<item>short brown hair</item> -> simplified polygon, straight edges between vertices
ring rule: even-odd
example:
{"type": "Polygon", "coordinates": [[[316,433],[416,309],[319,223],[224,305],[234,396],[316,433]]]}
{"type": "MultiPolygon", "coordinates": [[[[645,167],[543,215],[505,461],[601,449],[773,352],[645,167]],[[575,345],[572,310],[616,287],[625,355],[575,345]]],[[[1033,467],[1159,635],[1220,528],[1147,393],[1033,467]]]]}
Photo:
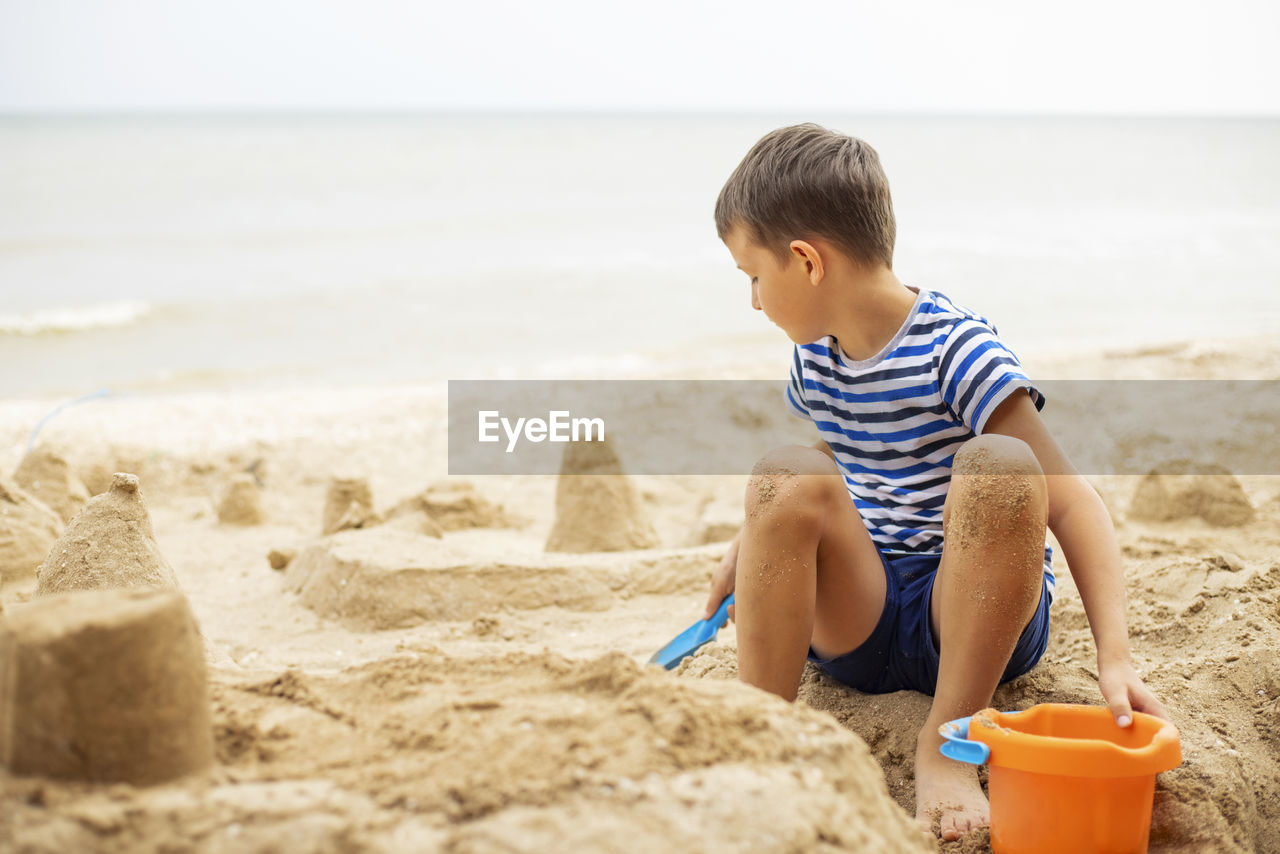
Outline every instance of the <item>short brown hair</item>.
{"type": "Polygon", "coordinates": [[[729,178],[720,193],[715,208],[716,227],[722,241],[736,226],[745,226],[754,242],[774,252],[781,261],[787,256],[790,240],[818,237],[827,238],[858,264],[869,268],[881,263],[891,268],[897,230],[888,183],[875,150],[865,141],[807,122],[774,130],[758,140],[729,178]]]}

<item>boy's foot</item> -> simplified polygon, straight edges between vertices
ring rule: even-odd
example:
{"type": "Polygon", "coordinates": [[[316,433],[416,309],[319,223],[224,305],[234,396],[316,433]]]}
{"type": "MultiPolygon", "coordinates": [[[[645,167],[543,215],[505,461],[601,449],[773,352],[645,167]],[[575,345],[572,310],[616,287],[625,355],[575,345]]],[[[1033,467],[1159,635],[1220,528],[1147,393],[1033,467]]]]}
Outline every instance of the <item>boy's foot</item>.
{"type": "Polygon", "coordinates": [[[942,740],[935,731],[931,737],[923,730],[918,740],[915,768],[915,778],[917,809],[916,818],[921,827],[946,841],[956,840],[968,832],[989,825],[989,804],[979,784],[975,767],[946,758],[938,750],[942,740]]]}

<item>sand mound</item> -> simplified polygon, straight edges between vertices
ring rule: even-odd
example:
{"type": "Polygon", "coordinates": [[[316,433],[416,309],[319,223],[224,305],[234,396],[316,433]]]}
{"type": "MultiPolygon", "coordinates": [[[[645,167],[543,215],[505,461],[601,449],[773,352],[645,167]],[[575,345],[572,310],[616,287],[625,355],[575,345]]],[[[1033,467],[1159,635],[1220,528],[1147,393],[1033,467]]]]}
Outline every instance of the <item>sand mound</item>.
{"type": "Polygon", "coordinates": [[[12,773],[99,782],[156,783],[199,770],[211,764],[213,751],[202,641],[184,597],[176,591],[110,591],[73,592],[41,599],[18,609],[0,621],[0,759],[12,773]]]}
{"type": "Polygon", "coordinates": [[[261,504],[260,488],[252,475],[243,472],[232,478],[217,507],[218,518],[221,523],[246,526],[258,525],[262,523],[264,516],[261,504]]]}
{"type": "Polygon", "coordinates": [[[381,516],[374,510],[372,492],[367,480],[360,478],[333,478],[328,487],[323,515],[322,531],[325,535],[344,530],[371,527],[379,524],[383,521],[381,516]]]}
{"type": "Polygon", "coordinates": [[[430,517],[424,514],[415,512],[403,514],[392,518],[388,518],[386,522],[388,526],[414,534],[439,539],[443,539],[443,531],[438,524],[430,517]]]}
{"type": "MultiPolygon", "coordinates": [[[[1202,557],[1160,557],[1140,564],[1129,576],[1130,622],[1136,664],[1148,686],[1164,701],[1181,733],[1184,765],[1158,776],[1150,840],[1151,853],[1280,851],[1271,829],[1280,824],[1280,600],[1280,562],[1259,562],[1225,552],[1202,557]],[[1160,656],[1158,667],[1143,666],[1143,649],[1176,651],[1160,656]]],[[[914,808],[914,737],[928,714],[929,697],[912,692],[864,696],[841,685],[809,665],[799,692],[800,702],[827,713],[864,739],[883,767],[890,792],[904,809],[914,808]]],[[[1093,646],[1082,605],[1068,573],[1060,573],[1050,646],[1041,662],[1028,674],[997,690],[992,706],[1011,711],[1047,701],[1100,705],[1093,646]]],[[[736,648],[713,642],[679,666],[677,676],[705,680],[737,680],[736,648]]],[[[944,847],[944,851],[989,851],[982,834],[944,847]]]]}
{"type": "Polygon", "coordinates": [[[619,460],[609,441],[575,442],[567,446],[556,490],[556,518],[545,547],[550,552],[594,552],[654,548],[659,542],[646,508],[640,500],[630,479],[624,474],[619,460]]]}
{"type": "Polygon", "coordinates": [[[88,500],[90,496],[86,486],[73,471],[65,458],[51,449],[39,447],[28,453],[21,461],[13,476],[17,483],[56,512],[64,522],[69,522],[88,500]]]}
{"type": "Polygon", "coordinates": [[[1176,461],[1160,467],[1140,480],[1130,505],[1129,518],[1147,521],[1169,521],[1198,517],[1215,526],[1243,525],[1253,520],[1255,511],[1238,480],[1225,469],[1210,473],[1195,474],[1193,465],[1186,461],[1176,461]]]}
{"type": "Polygon", "coordinates": [[[116,472],[108,492],[91,499],[49,551],[48,556],[37,571],[39,595],[75,590],[114,588],[177,588],[178,584],[171,568],[157,546],[150,520],[135,475],[116,472]]]}
{"type": "Polygon", "coordinates": [[[471,620],[505,607],[520,610],[554,606],[576,611],[600,611],[616,604],[617,598],[648,592],[693,589],[704,585],[721,556],[717,548],[654,551],[639,559],[624,555],[579,556],[535,554],[522,557],[503,552],[488,556],[385,526],[369,530],[343,532],[306,548],[288,564],[284,584],[299,595],[305,606],[360,630],[406,627],[434,620],[471,620]]]}
{"type": "Polygon", "coordinates": [[[888,798],[880,773],[864,744],[826,717],[738,684],[697,683],[641,667],[618,653],[579,663],[551,654],[459,659],[429,649],[322,677],[293,672],[213,685],[218,755],[237,784],[197,788],[195,782],[171,786],[159,808],[139,809],[139,794],[121,790],[111,799],[45,787],[38,807],[20,782],[3,782],[7,815],[0,841],[23,842],[35,853],[104,849],[111,841],[145,839],[169,850],[192,850],[204,829],[236,827],[236,837],[203,836],[204,843],[225,839],[227,850],[339,850],[671,852],[715,850],[733,852],[929,852],[907,816],[888,798]]]}
{"type": "Polygon", "coordinates": [[[63,523],[56,513],[42,502],[22,489],[11,479],[0,476],[0,585],[9,584],[31,578],[63,530],[63,523]]]}
{"type": "Polygon", "coordinates": [[[406,516],[425,515],[442,531],[452,531],[474,528],[503,528],[516,526],[520,522],[506,513],[503,508],[490,502],[479,493],[473,484],[467,481],[444,481],[431,485],[421,492],[399,502],[386,513],[388,520],[406,516]]]}

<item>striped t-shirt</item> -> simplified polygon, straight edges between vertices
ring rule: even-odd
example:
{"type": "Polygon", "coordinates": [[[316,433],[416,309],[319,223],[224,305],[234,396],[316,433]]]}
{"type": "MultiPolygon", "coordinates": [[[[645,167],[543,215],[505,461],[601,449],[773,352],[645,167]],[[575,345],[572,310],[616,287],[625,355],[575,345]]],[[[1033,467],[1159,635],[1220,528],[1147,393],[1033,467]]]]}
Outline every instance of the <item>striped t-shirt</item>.
{"type": "MultiPolygon", "coordinates": [[[[1016,356],[999,338],[992,323],[937,292],[912,288],[918,295],[905,324],[879,354],[861,362],[848,359],[832,336],[796,348],[785,397],[792,412],[812,422],[833,452],[852,498],[874,542],[884,551],[940,553],[943,541],[942,516],[954,455],[963,442],[981,433],[990,414],[1009,396],[1025,388],[1039,410],[1046,400],[1025,374],[1016,356]]],[[[1051,547],[1045,546],[1045,573],[1052,588],[1051,547]]]]}

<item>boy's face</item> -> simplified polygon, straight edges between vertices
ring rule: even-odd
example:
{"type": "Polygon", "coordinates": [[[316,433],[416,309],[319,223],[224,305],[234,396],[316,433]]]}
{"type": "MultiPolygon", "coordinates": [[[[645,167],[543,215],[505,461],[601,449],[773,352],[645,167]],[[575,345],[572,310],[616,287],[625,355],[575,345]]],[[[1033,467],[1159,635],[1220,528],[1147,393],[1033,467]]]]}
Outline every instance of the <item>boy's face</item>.
{"type": "Polygon", "coordinates": [[[824,315],[819,304],[819,289],[811,279],[809,266],[804,256],[793,250],[781,264],[773,252],[751,240],[745,228],[734,227],[724,241],[739,268],[751,278],[751,303],[753,308],[761,310],[797,344],[812,343],[827,334],[823,324],[824,315]]]}

